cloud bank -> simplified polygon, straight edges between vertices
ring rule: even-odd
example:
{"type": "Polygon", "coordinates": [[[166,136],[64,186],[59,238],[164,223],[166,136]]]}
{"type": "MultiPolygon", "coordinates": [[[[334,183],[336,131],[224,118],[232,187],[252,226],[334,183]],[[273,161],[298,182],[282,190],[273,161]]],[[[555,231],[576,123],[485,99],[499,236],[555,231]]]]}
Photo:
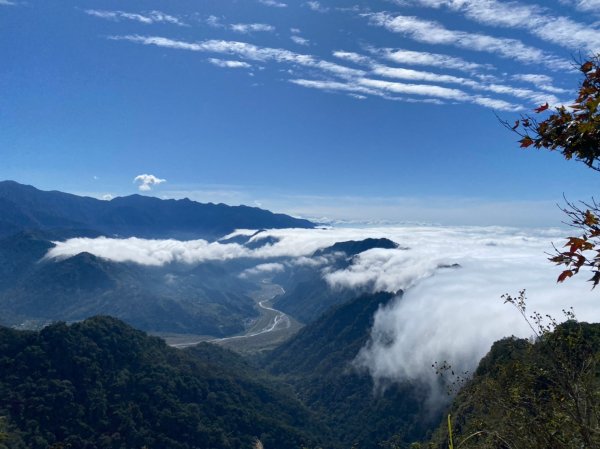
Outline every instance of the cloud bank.
{"type": "MultiPolygon", "coordinates": [[[[431,367],[433,362],[446,360],[459,370],[472,370],[494,341],[506,336],[529,337],[531,332],[518,313],[509,305],[504,305],[499,297],[505,293],[516,294],[519,289],[527,289],[530,309],[562,318],[561,309],[573,306],[579,320],[600,321],[597,292],[592,292],[583,275],[557,285],[555,281],[559,270],[548,262],[546,253],[552,251],[551,241],[559,245],[565,230],[525,230],[497,227],[459,227],[405,226],[398,227],[270,230],[254,235],[252,241],[269,238],[272,242],[253,249],[237,244],[208,243],[202,240],[192,241],[88,238],[81,238],[60,242],[48,253],[47,258],[66,258],[85,251],[110,260],[156,266],[172,263],[200,263],[206,261],[257,258],[257,265],[242,274],[246,276],[282,271],[285,264],[309,265],[321,270],[330,287],[358,288],[394,292],[404,290],[404,295],[376,313],[370,341],[357,357],[356,364],[382,383],[409,380],[421,380],[435,384],[435,375],[431,367]],[[358,254],[347,269],[332,272],[325,258],[311,258],[314,252],[340,241],[368,238],[388,238],[409,249],[374,249],[358,254]]],[[[226,238],[253,235],[254,231],[241,229],[226,238]]]]}

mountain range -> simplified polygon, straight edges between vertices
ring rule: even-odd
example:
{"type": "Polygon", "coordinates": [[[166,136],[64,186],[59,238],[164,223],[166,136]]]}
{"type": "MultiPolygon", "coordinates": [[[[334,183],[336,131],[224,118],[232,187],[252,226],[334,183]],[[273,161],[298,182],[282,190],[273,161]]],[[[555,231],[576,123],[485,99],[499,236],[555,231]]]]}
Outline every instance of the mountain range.
{"type": "MultiPolygon", "coordinates": [[[[221,240],[213,244],[237,244],[251,251],[278,243],[278,239],[270,236],[255,238],[264,232],[259,225],[277,226],[282,225],[313,226],[307,222],[252,208],[206,205],[185,200],[171,201],[135,196],[108,202],[57,192],[44,192],[12,182],[1,182],[0,199],[13,205],[0,212],[6,229],[28,228],[0,238],[0,324],[35,329],[58,320],[74,322],[99,314],[114,316],[140,329],[157,333],[205,335],[215,337],[224,337],[242,333],[258,318],[259,312],[251,293],[260,289],[263,278],[243,276],[244,271],[268,260],[241,259],[204,261],[200,263],[169,263],[158,267],[129,262],[116,262],[84,251],[67,258],[46,258],[48,252],[61,240],[74,237],[94,238],[103,235],[107,221],[97,223],[94,218],[102,211],[121,227],[127,225],[133,233],[140,218],[140,207],[150,201],[151,205],[143,216],[153,213],[153,223],[172,223],[169,227],[156,226],[150,234],[171,238],[189,225],[188,215],[199,216],[206,210],[219,211],[222,232],[229,232],[241,222],[230,218],[231,214],[238,215],[245,225],[259,230],[252,234],[244,234],[221,240]],[[167,211],[185,208],[183,218],[167,211]],[[136,207],[118,209],[117,205],[128,203],[136,207]],[[258,214],[259,219],[255,222],[252,214],[258,214]]],[[[329,288],[321,273],[322,266],[297,267],[286,263],[285,270],[274,278],[287,292],[276,300],[277,307],[304,323],[312,322],[330,307],[358,296],[362,292],[353,290],[335,291],[329,288]]],[[[340,242],[315,252],[313,258],[326,261],[332,268],[341,269],[350,265],[353,257],[361,252],[375,248],[396,248],[395,243],[385,239],[367,239],[363,241],[340,242]]],[[[142,220],[142,229],[151,223],[142,220]]],[[[204,222],[216,219],[216,215],[207,218],[204,222]]],[[[270,261],[282,261],[276,257],[270,261]]]]}
{"type": "Polygon", "coordinates": [[[238,229],[285,228],[314,228],[314,224],[309,221],[248,206],[228,206],[224,204],[200,203],[188,199],[176,200],[165,200],[153,197],[138,195],[119,197],[107,201],[55,191],[44,191],[12,181],[2,181],[0,185],[0,237],[14,234],[20,231],[33,230],[53,231],[58,235],[71,235],[98,234],[121,237],[193,239],[215,240],[238,229]]]}
{"type": "MultiPolygon", "coordinates": [[[[404,292],[376,292],[374,283],[358,288],[332,288],[325,276],[333,271],[348,270],[368,252],[403,251],[407,249],[386,238],[339,241],[299,258],[280,256],[273,248],[287,243],[284,237],[270,236],[265,229],[289,226],[311,228],[312,223],[258,209],[133,196],[104,201],[56,192],[44,192],[12,182],[1,182],[0,187],[0,427],[0,449],[128,449],[132,448],[203,449],[356,449],[452,448],[452,432],[457,444],[453,447],[503,449],[516,447],[576,449],[599,446],[600,408],[600,325],[579,323],[566,311],[567,323],[540,327],[537,340],[505,339],[496,343],[467,383],[447,367],[440,378],[451,373],[449,385],[464,386],[452,404],[431,401],[429,387],[419,380],[387,382],[372,378],[365,366],[357,365],[357,357],[370,340],[375,314],[403,298],[404,292]],[[238,251],[243,257],[146,265],[141,262],[120,262],[85,251],[49,257],[49,252],[67,238],[102,237],[202,238],[238,251]],[[241,355],[218,346],[256,336],[263,338],[283,322],[284,337],[241,355]],[[185,344],[178,350],[140,330],[200,336],[214,343],[185,344]],[[238,228],[256,229],[255,233],[229,233],[238,228]]],[[[457,263],[438,268],[461,268],[457,263]]]]}

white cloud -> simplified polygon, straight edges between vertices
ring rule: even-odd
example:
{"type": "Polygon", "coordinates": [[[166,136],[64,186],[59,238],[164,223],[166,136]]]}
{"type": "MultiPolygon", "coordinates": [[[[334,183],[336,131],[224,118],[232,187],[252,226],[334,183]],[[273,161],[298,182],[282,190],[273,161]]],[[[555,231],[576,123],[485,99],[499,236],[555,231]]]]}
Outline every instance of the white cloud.
{"type": "MultiPolygon", "coordinates": [[[[461,227],[405,226],[400,227],[271,230],[255,235],[256,240],[272,237],[277,239],[276,243],[252,250],[237,244],[209,243],[203,240],[191,241],[127,239],[79,238],[57,243],[48,253],[47,258],[64,258],[86,251],[109,260],[159,266],[175,262],[188,263],[253,257],[264,260],[245,275],[277,272],[283,269],[281,258],[288,257],[291,264],[326,266],[327,259],[309,257],[317,250],[341,241],[386,237],[409,249],[373,249],[354,257],[351,267],[326,274],[326,280],[333,286],[391,291],[405,290],[404,296],[376,313],[370,343],[361,353],[357,361],[379,381],[421,380],[434,382],[435,375],[431,369],[432,362],[447,360],[458,370],[473,369],[479,358],[488,351],[493,341],[508,335],[528,337],[531,333],[516,311],[501,301],[500,296],[506,292],[514,294],[523,287],[528,291],[529,309],[561,317],[560,309],[573,306],[580,320],[600,321],[597,294],[583,276],[576,277],[562,284],[556,284],[556,277],[560,270],[548,262],[546,253],[552,251],[551,240],[560,245],[564,230],[524,230],[496,227],[461,227]]],[[[234,232],[234,235],[252,235],[253,230],[234,232]]]]}
{"type": "Polygon", "coordinates": [[[524,107],[518,104],[511,103],[500,99],[485,97],[477,96],[472,99],[472,103],[492,109],[496,110],[507,111],[520,111],[524,109],[524,107]]]}
{"type": "Polygon", "coordinates": [[[220,28],[225,26],[223,25],[222,25],[220,20],[217,16],[211,15],[206,19],[206,24],[214,28],[220,28]]]}
{"type": "Polygon", "coordinates": [[[572,64],[568,61],[557,57],[537,48],[531,47],[516,39],[494,37],[489,35],[448,29],[439,23],[434,21],[424,20],[415,16],[392,15],[387,13],[375,13],[373,14],[366,14],[371,24],[383,27],[393,32],[402,34],[416,41],[437,45],[450,45],[469,50],[496,54],[502,57],[512,59],[525,64],[543,64],[554,70],[572,70],[572,64]]]}
{"type": "Polygon", "coordinates": [[[374,95],[390,100],[409,102],[416,102],[421,101],[436,104],[443,104],[442,100],[462,102],[467,102],[494,109],[509,111],[518,111],[524,108],[520,105],[497,99],[471,95],[459,89],[453,89],[435,85],[392,82],[367,78],[360,78],[356,80],[345,82],[299,79],[292,79],[290,82],[304,87],[328,91],[337,91],[363,95],[374,95]],[[394,95],[414,95],[426,98],[417,99],[408,97],[399,97],[394,95]]]}
{"type": "MultiPolygon", "coordinates": [[[[405,259],[387,263],[412,272],[413,276],[407,282],[412,282],[404,296],[376,314],[370,343],[361,353],[358,363],[369,370],[376,379],[386,381],[421,380],[435,384],[437,379],[430,366],[435,362],[449,361],[457,371],[473,370],[479,360],[489,349],[492,342],[506,336],[530,337],[531,332],[516,310],[502,303],[500,296],[507,292],[514,295],[520,288],[526,288],[529,300],[528,309],[550,314],[559,319],[563,318],[561,309],[573,306],[580,319],[595,321],[600,320],[600,311],[594,304],[597,295],[583,279],[573,279],[573,283],[555,284],[557,269],[548,262],[545,252],[550,250],[547,245],[549,237],[500,233],[496,236],[488,236],[488,243],[483,235],[472,234],[473,243],[467,242],[468,233],[453,236],[446,242],[457,247],[440,250],[439,256],[453,254],[445,262],[460,263],[460,268],[435,269],[433,263],[425,264],[421,258],[411,261],[409,255],[404,255],[405,259]],[[429,277],[415,278],[429,272],[429,277]]],[[[385,269],[378,278],[378,282],[395,281],[385,269]]]]}
{"type": "Polygon", "coordinates": [[[517,75],[512,75],[512,79],[530,83],[540,89],[548,92],[561,94],[562,93],[566,93],[569,91],[567,89],[559,88],[552,85],[553,81],[552,77],[547,75],[539,74],[515,74],[517,75]]]}
{"type": "Polygon", "coordinates": [[[360,78],[358,83],[367,87],[399,94],[406,94],[440,98],[448,100],[466,101],[469,97],[466,93],[461,90],[448,88],[434,85],[416,84],[412,84],[386,81],[367,78],[360,78]]]}
{"type": "Polygon", "coordinates": [[[317,80],[297,79],[293,79],[289,82],[303,87],[329,91],[337,91],[359,93],[370,95],[381,95],[381,93],[377,90],[358,85],[357,83],[348,83],[335,81],[317,80]]]}
{"type": "Polygon", "coordinates": [[[310,41],[307,39],[297,35],[293,35],[289,38],[296,44],[306,46],[310,44],[310,41]]]}
{"type": "Polygon", "coordinates": [[[214,65],[223,68],[248,68],[252,67],[251,65],[245,62],[241,61],[229,60],[225,60],[213,58],[209,58],[209,62],[214,65]]]}
{"type": "Polygon", "coordinates": [[[274,0],[257,0],[262,4],[268,6],[280,8],[286,7],[289,6],[285,3],[274,0]]]}
{"type": "Polygon", "coordinates": [[[265,264],[260,264],[252,268],[244,270],[240,275],[241,278],[247,278],[252,276],[256,276],[268,274],[272,274],[285,271],[285,266],[280,263],[263,263],[265,264]]]}
{"type": "Polygon", "coordinates": [[[380,49],[371,48],[370,51],[379,56],[389,60],[400,64],[429,66],[441,68],[458,70],[467,72],[471,72],[482,69],[490,68],[490,66],[467,61],[461,58],[435,53],[386,48],[380,49]]]}
{"type": "Polygon", "coordinates": [[[245,34],[253,32],[271,32],[275,30],[275,27],[267,24],[257,23],[243,24],[245,23],[240,23],[236,24],[231,24],[230,27],[233,31],[240,33],[245,34]]]}
{"type": "MultiPolygon", "coordinates": [[[[399,67],[391,67],[384,65],[378,63],[371,58],[353,52],[335,51],[333,56],[352,62],[370,67],[372,74],[389,78],[394,78],[415,81],[423,81],[438,84],[456,84],[477,90],[481,90],[499,94],[508,95],[523,99],[527,99],[536,104],[548,102],[551,104],[558,104],[559,100],[555,96],[518,87],[478,81],[473,79],[440,73],[429,72],[399,67]]],[[[494,109],[515,110],[515,106],[505,101],[497,99],[488,99],[480,104],[478,100],[476,103],[486,106],[494,104],[498,106],[494,109]]],[[[523,80],[523,78],[513,78],[523,80]]],[[[528,77],[526,80],[531,81],[528,77]]]]}
{"type": "Polygon", "coordinates": [[[561,4],[562,3],[568,4],[573,6],[577,9],[581,11],[591,12],[598,14],[600,11],[600,0],[561,0],[561,4]]]}
{"type": "Polygon", "coordinates": [[[160,266],[174,262],[185,263],[198,263],[210,260],[227,260],[238,257],[243,257],[248,254],[247,250],[239,245],[232,245],[213,243],[209,243],[203,240],[187,241],[165,240],[148,240],[135,238],[121,239],[110,239],[102,237],[94,239],[78,238],[69,240],[65,242],[56,242],[57,246],[48,253],[47,258],[67,258],[82,252],[88,252],[102,258],[116,262],[130,262],[150,266],[160,266]]]}
{"type": "Polygon", "coordinates": [[[124,11],[112,11],[88,9],[85,13],[92,16],[104,19],[119,21],[122,20],[131,20],[146,24],[163,23],[168,23],[180,26],[187,26],[186,24],[176,17],[171,15],[166,14],[160,11],[154,10],[143,14],[123,12],[124,11]]]}
{"type": "Polygon", "coordinates": [[[130,35],[126,36],[112,36],[112,40],[125,40],[145,45],[152,45],[169,48],[200,52],[206,52],[235,55],[242,58],[255,61],[271,61],[282,63],[294,64],[318,69],[341,76],[361,76],[364,72],[326,61],[320,60],[310,55],[297,53],[284,49],[261,47],[246,42],[218,40],[210,40],[194,43],[174,40],[162,37],[152,36],[130,35]]]}
{"type": "Polygon", "coordinates": [[[138,189],[141,191],[150,191],[153,186],[163,183],[167,182],[166,179],[161,179],[153,175],[147,174],[142,174],[135,177],[133,182],[138,183],[138,189]]]}
{"type": "MultiPolygon", "coordinates": [[[[553,16],[548,10],[537,5],[529,5],[514,1],[506,2],[501,2],[497,0],[412,0],[416,5],[438,8],[442,6],[446,7],[453,11],[463,13],[467,18],[483,24],[502,27],[525,29],[534,35],[546,41],[559,45],[577,49],[582,49],[594,53],[600,51],[600,29],[587,24],[578,22],[563,16],[553,16]]],[[[598,10],[600,6],[598,0],[575,1],[577,8],[584,10],[598,10]]]]}
{"type": "Polygon", "coordinates": [[[356,64],[367,65],[371,65],[375,62],[370,58],[359,54],[354,52],[340,51],[333,51],[333,55],[337,58],[352,62],[356,64]]]}
{"type": "Polygon", "coordinates": [[[17,4],[16,2],[8,0],[0,0],[0,6],[16,6],[17,4]]]}
{"type": "Polygon", "coordinates": [[[113,199],[114,197],[113,195],[109,194],[105,194],[101,196],[102,200],[109,201],[113,199]]]}
{"type": "Polygon", "coordinates": [[[314,11],[323,13],[329,11],[329,8],[325,7],[318,1],[310,1],[306,2],[306,4],[310,9],[314,11]]]}
{"type": "MultiPolygon", "coordinates": [[[[440,74],[397,67],[390,67],[377,63],[374,59],[353,52],[335,51],[333,56],[368,67],[364,69],[358,69],[319,59],[311,55],[298,53],[285,49],[265,47],[238,41],[212,40],[196,42],[179,41],[157,36],[128,35],[111,37],[115,40],[125,40],[142,44],[191,51],[233,55],[243,60],[266,62],[270,61],[319,70],[321,79],[309,79],[301,77],[290,79],[291,83],[304,87],[334,92],[343,92],[363,98],[368,94],[388,100],[411,102],[430,102],[439,105],[442,101],[465,102],[499,110],[518,111],[524,109],[520,104],[501,98],[490,98],[460,89],[445,87],[438,84],[445,83],[452,83],[475,90],[483,91],[525,99],[537,104],[546,102],[557,103],[559,99],[547,93],[542,93],[519,87],[487,82],[444,74],[440,74]],[[391,82],[372,77],[379,76],[432,83],[428,84],[391,82]]],[[[221,67],[249,67],[248,62],[238,61],[223,62],[226,60],[212,58],[210,62],[221,67]]],[[[402,58],[400,51],[382,51],[391,58],[402,58]]],[[[447,60],[447,63],[459,63],[464,66],[463,61],[447,60]]],[[[423,58],[434,58],[435,54],[425,54],[423,58]]],[[[314,70],[309,73],[314,76],[314,70]]]]}

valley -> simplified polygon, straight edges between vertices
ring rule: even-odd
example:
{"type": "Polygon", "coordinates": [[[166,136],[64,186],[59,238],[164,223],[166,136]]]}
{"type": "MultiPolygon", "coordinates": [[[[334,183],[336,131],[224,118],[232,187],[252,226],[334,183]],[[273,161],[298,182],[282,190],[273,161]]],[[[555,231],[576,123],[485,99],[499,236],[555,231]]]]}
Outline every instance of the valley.
{"type": "Polygon", "coordinates": [[[265,279],[260,282],[260,289],[247,294],[255,301],[259,316],[251,322],[247,330],[241,334],[220,338],[192,335],[154,334],[163,338],[170,346],[181,349],[196,345],[202,342],[214,343],[242,354],[255,354],[273,349],[288,339],[302,328],[302,324],[287,314],[273,307],[273,304],[278,297],[286,293],[280,285],[274,283],[269,279],[265,279]]]}
{"type": "MultiPolygon", "coordinates": [[[[0,239],[0,354],[0,396],[9,399],[0,406],[0,431],[14,436],[13,448],[47,449],[58,443],[79,449],[149,447],[196,449],[199,440],[208,449],[246,449],[259,440],[265,449],[349,449],[405,448],[418,441],[437,440],[439,449],[445,447],[443,428],[436,430],[452,402],[441,394],[444,382],[430,367],[437,360],[458,360],[458,370],[474,370],[493,342],[511,333],[526,338],[513,312],[498,300],[499,292],[540,279],[550,280],[532,293],[532,308],[552,312],[553,275],[543,255],[551,233],[503,228],[402,226],[382,228],[279,228],[254,226],[225,234],[203,234],[204,238],[178,239],[190,225],[190,216],[179,223],[176,212],[168,221],[176,227],[159,238],[108,236],[97,230],[80,231],[55,217],[56,229],[43,212],[42,201],[59,198],[62,205],[104,207],[97,203],[0,183],[0,191],[20,191],[23,214],[39,221],[40,228],[28,229],[31,222],[12,220],[11,228],[21,223],[24,228],[0,239]],[[52,420],[53,410],[66,410],[66,420],[52,420]],[[488,323],[482,335],[479,323],[488,323]]],[[[495,427],[498,420],[479,407],[465,414],[461,405],[476,397],[484,405],[495,392],[486,392],[488,371],[476,371],[474,395],[459,398],[452,414],[474,422],[484,416],[495,427]]],[[[572,283],[568,285],[576,310],[589,299],[590,292],[572,283]]],[[[187,202],[163,203],[157,199],[157,209],[177,211],[201,207],[187,202]]],[[[504,367],[504,353],[518,349],[524,343],[507,344],[492,363],[504,367]]],[[[534,370],[526,374],[535,380],[537,358],[522,357],[534,370]]],[[[584,319],[599,320],[600,314],[587,312],[584,319]]],[[[140,199],[131,197],[124,205],[134,207],[140,199]]],[[[134,217],[135,210],[119,212],[134,217]]],[[[596,345],[585,350],[598,353],[596,345]]],[[[498,384],[511,379],[498,377],[498,384]]]]}

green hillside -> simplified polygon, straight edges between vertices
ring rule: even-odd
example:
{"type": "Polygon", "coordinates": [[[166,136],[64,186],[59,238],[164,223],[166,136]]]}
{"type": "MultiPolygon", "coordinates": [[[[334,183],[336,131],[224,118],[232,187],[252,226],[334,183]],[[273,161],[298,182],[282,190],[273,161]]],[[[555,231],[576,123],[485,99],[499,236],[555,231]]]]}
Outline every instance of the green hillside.
{"type": "MultiPolygon", "coordinates": [[[[598,448],[600,443],[600,325],[569,321],[558,326],[554,331],[545,333],[535,342],[523,339],[509,338],[496,342],[488,353],[481,361],[473,377],[457,395],[451,409],[455,447],[467,449],[505,449],[516,448],[539,449],[559,448],[564,449],[598,448]]],[[[433,448],[444,449],[448,447],[448,427],[444,421],[430,444],[433,448]]]]}
{"type": "Polygon", "coordinates": [[[418,385],[405,384],[388,386],[384,389],[376,389],[370,374],[356,370],[352,362],[369,337],[374,315],[378,308],[392,300],[394,295],[387,293],[364,295],[343,305],[335,307],[315,322],[305,327],[293,338],[272,352],[267,358],[267,368],[281,379],[291,384],[303,402],[320,416],[347,448],[355,444],[362,449],[379,448],[384,441],[394,439],[406,444],[423,438],[429,427],[434,426],[439,415],[430,413],[425,406],[425,395],[418,385]]]}
{"type": "Polygon", "coordinates": [[[147,335],[109,317],[96,317],[71,326],[56,324],[37,332],[26,332],[0,328],[0,412],[5,430],[13,434],[12,447],[19,447],[18,438],[29,449],[43,449],[59,443],[71,448],[161,448],[186,449],[190,448],[215,449],[250,448],[256,436],[269,448],[299,448],[304,444],[315,446],[327,433],[313,418],[310,412],[295,399],[264,381],[239,356],[207,343],[191,351],[181,351],[169,347],[161,340],[147,335]]]}

